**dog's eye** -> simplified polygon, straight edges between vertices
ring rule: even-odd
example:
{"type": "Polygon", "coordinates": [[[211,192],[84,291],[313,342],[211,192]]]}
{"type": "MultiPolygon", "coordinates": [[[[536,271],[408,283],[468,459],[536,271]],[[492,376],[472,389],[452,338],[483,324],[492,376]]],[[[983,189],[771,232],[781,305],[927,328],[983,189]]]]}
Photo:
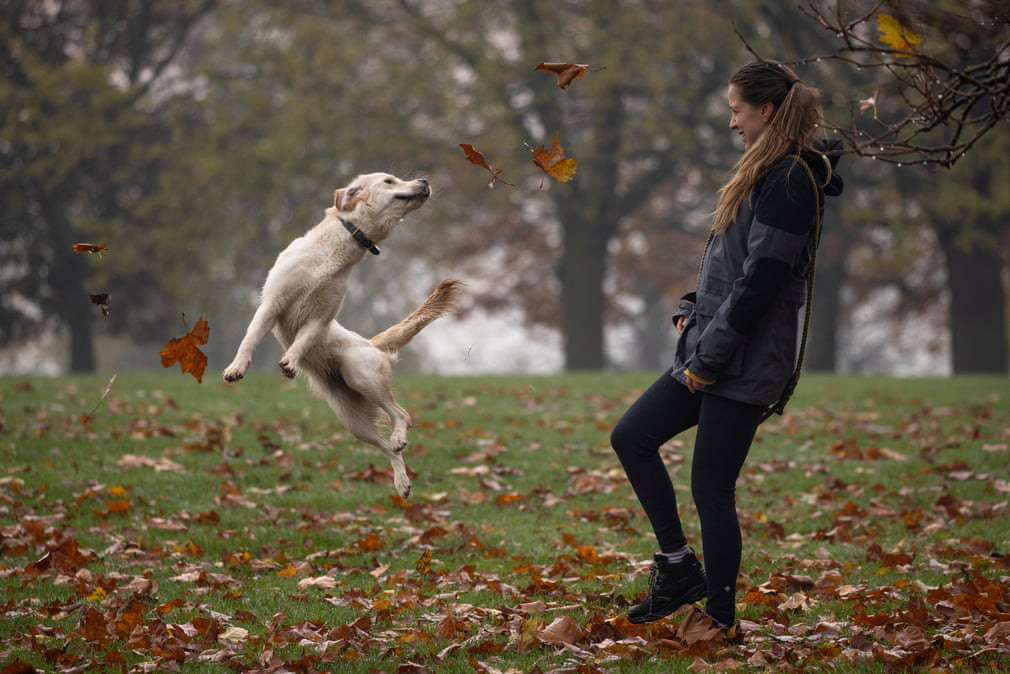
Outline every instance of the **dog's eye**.
{"type": "Polygon", "coordinates": [[[392,178],[388,178],[384,180],[385,184],[389,184],[390,185],[394,184],[394,180],[392,178]]]}

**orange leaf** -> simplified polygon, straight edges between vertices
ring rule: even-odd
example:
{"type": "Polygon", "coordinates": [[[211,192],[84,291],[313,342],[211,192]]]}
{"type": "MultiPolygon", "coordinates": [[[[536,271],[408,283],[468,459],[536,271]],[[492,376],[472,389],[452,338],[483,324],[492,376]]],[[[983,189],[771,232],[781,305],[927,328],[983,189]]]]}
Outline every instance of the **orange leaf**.
{"type": "Polygon", "coordinates": [[[416,569],[421,575],[426,575],[432,572],[431,565],[432,554],[430,550],[425,550],[416,563],[416,569]]]}
{"type": "Polygon", "coordinates": [[[372,532],[367,534],[362,538],[356,541],[354,544],[357,549],[363,552],[370,552],[380,550],[383,544],[380,535],[374,532],[372,532]]]}
{"type": "Polygon", "coordinates": [[[133,601],[126,610],[119,615],[112,624],[115,634],[122,639],[126,639],[138,625],[142,625],[147,606],[142,601],[133,601]]]}
{"type": "MultiPolygon", "coordinates": [[[[489,188],[493,188],[496,182],[500,179],[501,169],[494,168],[488,164],[482,154],[478,151],[470,144],[459,144],[466,156],[467,160],[474,164],[485,168],[491,175],[491,179],[488,185],[489,188]]],[[[513,187],[515,186],[502,180],[504,183],[513,187]]]]}
{"type": "Polygon", "coordinates": [[[534,70],[542,70],[553,73],[557,76],[557,86],[563,90],[575,79],[584,75],[589,66],[588,64],[554,63],[548,62],[538,64],[534,70]]]}
{"type": "Polygon", "coordinates": [[[291,564],[289,564],[277,572],[277,575],[281,577],[291,578],[295,577],[296,573],[296,568],[291,564]]]}
{"type": "Polygon", "coordinates": [[[536,149],[532,150],[534,163],[550,176],[561,182],[568,182],[574,175],[578,165],[574,158],[565,157],[563,149],[559,142],[556,131],[551,150],[547,151],[542,143],[536,149]]]}
{"type": "Polygon", "coordinates": [[[506,492],[499,495],[496,499],[496,503],[499,505],[505,505],[524,500],[526,497],[518,492],[506,492]]]}
{"type": "Polygon", "coordinates": [[[163,367],[167,368],[178,362],[183,373],[189,373],[200,383],[207,364],[207,357],[198,347],[207,343],[209,339],[210,330],[209,325],[202,315],[191,331],[185,336],[169,340],[160,353],[163,367]]]}
{"type": "Polygon", "coordinates": [[[125,499],[121,499],[117,500],[107,500],[106,505],[110,513],[127,513],[130,509],[130,502],[125,499]]]}
{"type": "Polygon", "coordinates": [[[102,243],[98,244],[92,243],[75,243],[73,246],[73,251],[79,253],[89,252],[90,253],[100,253],[108,249],[107,244],[102,243]]]}

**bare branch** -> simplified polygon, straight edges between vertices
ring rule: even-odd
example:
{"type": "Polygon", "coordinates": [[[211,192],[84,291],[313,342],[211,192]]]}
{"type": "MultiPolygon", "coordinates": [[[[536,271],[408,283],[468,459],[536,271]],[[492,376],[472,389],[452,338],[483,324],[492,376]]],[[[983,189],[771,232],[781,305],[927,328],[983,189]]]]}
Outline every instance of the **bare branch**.
{"type": "MultiPolygon", "coordinates": [[[[1010,15],[1003,4],[994,0],[963,9],[964,15],[944,13],[916,0],[876,0],[852,19],[845,17],[846,2],[839,0],[830,11],[814,0],[800,11],[842,42],[834,52],[801,58],[788,65],[831,61],[876,75],[874,115],[871,120],[854,100],[848,124],[829,124],[827,128],[841,136],[852,153],[899,165],[911,163],[951,167],[1000,122],[1010,122],[1010,15]],[[922,43],[900,49],[876,39],[881,14],[886,9],[905,27],[913,25],[922,33],[922,43]],[[958,26],[952,34],[950,25],[958,26]]],[[[761,58],[742,35],[736,31],[748,51],[761,58]]]]}

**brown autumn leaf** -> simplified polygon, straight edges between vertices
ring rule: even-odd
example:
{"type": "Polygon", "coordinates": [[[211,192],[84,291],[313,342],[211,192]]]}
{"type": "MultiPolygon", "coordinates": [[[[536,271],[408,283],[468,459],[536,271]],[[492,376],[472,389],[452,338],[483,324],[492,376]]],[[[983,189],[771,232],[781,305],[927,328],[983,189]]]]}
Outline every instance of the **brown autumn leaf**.
{"type": "Polygon", "coordinates": [[[40,573],[53,568],[65,574],[72,575],[86,566],[93,558],[92,551],[81,548],[74,538],[65,538],[50,548],[44,556],[37,561],[29,563],[25,568],[25,573],[31,574],[40,573]]]}
{"type": "Polygon", "coordinates": [[[108,248],[107,244],[103,243],[75,243],[73,246],[73,251],[77,253],[100,253],[107,250],[108,248]]]}
{"type": "Polygon", "coordinates": [[[536,65],[535,70],[542,70],[553,73],[557,76],[557,86],[562,89],[567,88],[571,83],[575,79],[583,76],[589,67],[588,64],[558,63],[556,62],[544,62],[536,65]]]}
{"type": "Polygon", "coordinates": [[[556,618],[548,625],[542,629],[538,630],[533,633],[536,638],[542,642],[558,645],[574,644],[579,642],[587,636],[587,632],[571,617],[567,615],[563,615],[556,618]]]}
{"type": "Polygon", "coordinates": [[[198,347],[207,343],[209,339],[210,331],[209,325],[202,315],[190,332],[185,336],[169,340],[160,353],[163,367],[167,368],[178,362],[183,373],[189,373],[200,383],[207,364],[207,357],[198,347]]]}
{"type": "Polygon", "coordinates": [[[418,573],[425,575],[432,573],[431,564],[432,554],[430,550],[425,550],[417,561],[415,567],[418,573]]]}
{"type": "Polygon", "coordinates": [[[142,601],[131,601],[127,609],[121,612],[111,624],[115,633],[119,638],[124,639],[128,637],[138,625],[143,624],[147,606],[142,601]]]}
{"type": "Polygon", "coordinates": [[[155,459],[145,456],[130,454],[124,454],[117,460],[116,465],[121,468],[136,468],[147,467],[152,468],[157,472],[169,471],[184,472],[183,466],[167,458],[155,459]]]}
{"type": "Polygon", "coordinates": [[[467,160],[474,164],[484,168],[490,173],[491,178],[488,184],[488,188],[493,188],[496,182],[500,180],[505,184],[515,187],[515,185],[499,179],[503,169],[498,169],[491,166],[487,163],[482,153],[476,150],[472,144],[459,144],[465,154],[467,160]]]}
{"type": "Polygon", "coordinates": [[[79,626],[79,633],[84,640],[102,646],[112,639],[108,631],[106,619],[102,612],[97,608],[88,606],[85,610],[81,618],[79,626]]]}
{"type": "Polygon", "coordinates": [[[100,293],[98,294],[89,294],[92,303],[100,307],[104,317],[108,318],[110,315],[110,293],[100,293]]]}
{"type": "Polygon", "coordinates": [[[561,182],[566,182],[572,179],[577,169],[577,161],[573,158],[565,157],[564,151],[558,140],[558,133],[556,131],[550,151],[546,150],[544,144],[540,144],[536,149],[532,149],[534,163],[550,176],[561,182]]]}

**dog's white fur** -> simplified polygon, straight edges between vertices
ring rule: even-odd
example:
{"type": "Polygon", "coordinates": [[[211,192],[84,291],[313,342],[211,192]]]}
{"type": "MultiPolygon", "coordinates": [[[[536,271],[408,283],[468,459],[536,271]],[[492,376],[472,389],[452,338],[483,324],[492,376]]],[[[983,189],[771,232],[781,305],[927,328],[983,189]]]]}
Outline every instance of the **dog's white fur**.
{"type": "Polygon", "coordinates": [[[424,204],[431,192],[425,179],[405,181],[385,173],[358,175],[347,187],[335,191],[334,205],[326,210],[324,219],[280,253],[267,276],[259,305],[234,358],[223,374],[225,380],[233,383],[245,375],[257,344],[272,330],[285,351],[279,365],[285,375],[292,378],[298,370],[307,376],[314,392],[326,401],[354,436],[381,449],[392,463],[395,490],[405,499],[410,493],[410,483],[402,455],[411,421],[409,415],[392,397],[391,380],[398,350],[427,325],[452,307],[460,282],[453,280],[442,281],[421,306],[399,323],[368,339],[342,326],[335,319],[346,292],[351,268],[369,253],[352,237],[340,219],[352,223],[374,242],[382,242],[405,215],[424,204]],[[383,412],[390,419],[392,430],[388,439],[378,430],[383,412]]]}

